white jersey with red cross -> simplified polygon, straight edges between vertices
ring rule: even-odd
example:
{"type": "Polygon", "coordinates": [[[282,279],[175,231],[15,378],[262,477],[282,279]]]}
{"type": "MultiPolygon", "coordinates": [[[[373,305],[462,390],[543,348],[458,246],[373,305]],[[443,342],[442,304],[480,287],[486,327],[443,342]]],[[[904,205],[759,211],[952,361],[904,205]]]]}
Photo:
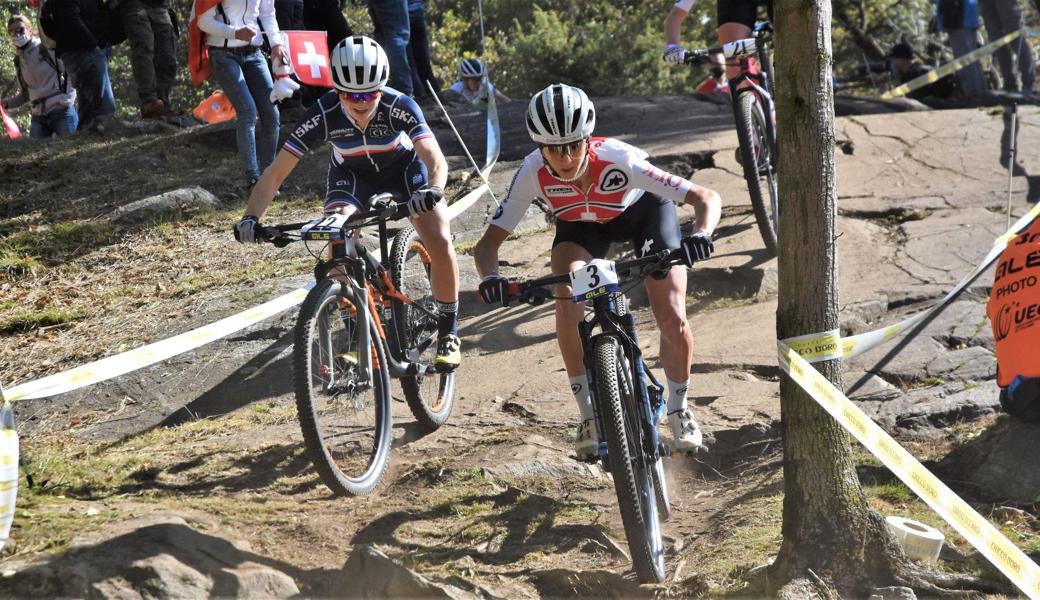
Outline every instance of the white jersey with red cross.
{"type": "Polygon", "coordinates": [[[583,221],[605,223],[617,217],[646,191],[657,194],[681,204],[694,184],[686,179],[663,171],[646,162],[647,152],[615,139],[594,137],[590,141],[588,170],[593,182],[588,190],[582,190],[576,182],[564,182],[552,175],[540,151],[536,149],[526,157],[513,179],[507,194],[493,217],[492,224],[511,232],[516,228],[533,199],[539,198],[548,203],[556,218],[565,221],[583,221]]]}

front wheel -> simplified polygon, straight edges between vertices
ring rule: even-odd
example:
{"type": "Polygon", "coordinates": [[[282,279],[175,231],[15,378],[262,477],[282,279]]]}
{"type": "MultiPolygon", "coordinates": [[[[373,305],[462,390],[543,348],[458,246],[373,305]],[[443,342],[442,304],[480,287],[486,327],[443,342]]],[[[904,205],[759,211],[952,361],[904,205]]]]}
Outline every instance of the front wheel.
{"type": "Polygon", "coordinates": [[[624,355],[617,337],[602,336],[595,339],[594,354],[596,381],[596,400],[605,429],[609,454],[609,462],[624,527],[636,573],[641,583],[660,583],[665,579],[664,556],[657,497],[654,482],[653,468],[648,462],[643,447],[641,422],[630,377],[626,376],[624,355]]]}
{"type": "Polygon", "coordinates": [[[392,437],[390,384],[385,354],[374,325],[366,319],[360,319],[355,303],[340,282],[325,278],[311,290],[301,307],[296,327],[293,356],[297,408],[306,449],[322,480],[335,494],[364,496],[375,489],[386,470],[392,437]],[[358,322],[369,323],[370,362],[363,360],[358,322]],[[365,362],[371,363],[371,374],[365,373],[365,362]]]}
{"type": "MultiPolygon", "coordinates": [[[[395,299],[392,303],[393,321],[403,359],[431,367],[434,363],[437,347],[438,311],[430,280],[430,255],[414,229],[406,228],[395,235],[390,254],[390,268],[394,288],[412,300],[410,305],[395,299]]],[[[426,431],[436,430],[448,419],[453,406],[456,376],[454,371],[441,373],[430,371],[426,374],[401,378],[401,385],[408,405],[416,419],[426,431]]]]}
{"type": "Polygon", "coordinates": [[[757,224],[766,247],[772,256],[776,256],[778,241],[777,237],[779,200],[778,195],[775,148],[769,139],[766,117],[762,105],[753,91],[744,91],[738,96],[735,108],[735,115],[742,167],[757,224]]]}

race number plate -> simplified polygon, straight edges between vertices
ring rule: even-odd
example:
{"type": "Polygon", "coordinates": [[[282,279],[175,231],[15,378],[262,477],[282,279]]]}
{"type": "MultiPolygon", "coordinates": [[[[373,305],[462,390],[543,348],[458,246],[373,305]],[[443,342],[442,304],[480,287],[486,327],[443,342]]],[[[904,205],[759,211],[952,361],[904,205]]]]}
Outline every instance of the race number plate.
{"type": "Polygon", "coordinates": [[[343,239],[344,233],[344,227],[349,220],[348,216],[340,214],[334,214],[311,222],[301,228],[301,235],[304,240],[327,241],[339,241],[343,239]]]}
{"type": "Polygon", "coordinates": [[[570,277],[572,289],[572,296],[575,302],[591,299],[619,289],[618,278],[613,261],[593,258],[590,262],[570,273],[570,277]]]}

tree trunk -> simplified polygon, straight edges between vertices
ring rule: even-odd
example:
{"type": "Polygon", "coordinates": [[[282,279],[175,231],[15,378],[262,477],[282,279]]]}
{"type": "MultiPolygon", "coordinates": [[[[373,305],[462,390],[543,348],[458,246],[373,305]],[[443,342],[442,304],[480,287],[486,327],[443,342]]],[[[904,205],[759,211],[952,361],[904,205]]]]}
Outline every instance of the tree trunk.
{"type": "MultiPolygon", "coordinates": [[[[836,202],[835,142],[831,77],[831,0],[790,0],[775,3],[776,46],[775,63],[778,110],[780,221],[778,336],[782,338],[838,328],[835,224],[836,202]]],[[[781,378],[781,404],[784,462],[783,541],[777,559],[768,572],[768,587],[774,592],[793,580],[819,577],[842,593],[857,594],[869,589],[901,582],[905,557],[888,535],[882,518],[869,508],[859,483],[851,454],[850,435],[786,375],[781,378]]],[[[841,388],[841,363],[836,360],[816,364],[818,371],[841,388]]]]}

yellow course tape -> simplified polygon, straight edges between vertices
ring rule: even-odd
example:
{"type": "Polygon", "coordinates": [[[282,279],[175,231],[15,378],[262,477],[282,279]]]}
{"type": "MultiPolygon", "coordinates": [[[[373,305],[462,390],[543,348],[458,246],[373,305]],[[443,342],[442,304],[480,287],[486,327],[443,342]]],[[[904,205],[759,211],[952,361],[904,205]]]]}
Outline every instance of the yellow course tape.
{"type": "Polygon", "coordinates": [[[997,238],[985,258],[936,304],[897,323],[880,329],[847,337],[841,338],[837,330],[803,335],[783,340],[787,345],[792,347],[811,363],[840,358],[850,358],[864,353],[908,330],[948,303],[967,286],[976,275],[988,267],[1004,250],[1009,242],[1014,239],[1019,232],[1029,226],[1040,214],[1040,202],[1016,222],[1008,231],[997,238]]]}
{"type": "Polygon", "coordinates": [[[1032,36],[1032,31],[1014,31],[982,47],[978,48],[904,84],[890,90],[881,95],[881,99],[892,99],[906,94],[934,82],[943,77],[959,70],[967,65],[992,54],[998,49],[1014,40],[1024,33],[1032,36]]]}
{"type": "Polygon", "coordinates": [[[888,468],[1028,596],[1035,600],[1040,598],[1040,568],[1004,536],[986,519],[980,515],[919,462],[793,349],[782,341],[778,341],[779,363],[782,369],[888,468]]]}

